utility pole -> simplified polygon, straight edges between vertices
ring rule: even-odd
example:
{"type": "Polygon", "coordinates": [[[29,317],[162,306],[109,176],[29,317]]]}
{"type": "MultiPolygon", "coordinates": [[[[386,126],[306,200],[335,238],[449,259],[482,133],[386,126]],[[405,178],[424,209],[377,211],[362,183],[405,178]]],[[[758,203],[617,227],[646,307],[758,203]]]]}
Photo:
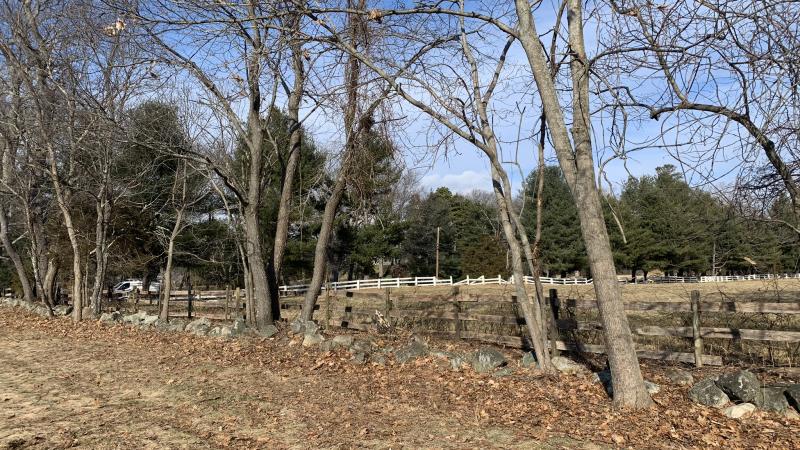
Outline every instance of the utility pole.
{"type": "Polygon", "coordinates": [[[436,234],[436,253],[435,272],[435,276],[438,280],[439,274],[439,254],[440,232],[440,227],[437,227],[436,234]]]}

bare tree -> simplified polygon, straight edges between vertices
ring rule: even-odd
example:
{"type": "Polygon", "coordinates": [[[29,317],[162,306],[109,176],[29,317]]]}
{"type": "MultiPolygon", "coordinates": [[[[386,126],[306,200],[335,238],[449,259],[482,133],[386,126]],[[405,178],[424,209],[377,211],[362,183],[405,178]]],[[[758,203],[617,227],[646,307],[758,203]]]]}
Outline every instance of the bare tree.
{"type": "Polygon", "coordinates": [[[254,311],[247,316],[251,323],[263,328],[277,318],[279,313],[276,283],[271,290],[269,280],[276,278],[284,249],[288,205],[291,188],[282,190],[277,244],[272,256],[266,259],[259,213],[265,181],[265,165],[277,160],[277,155],[271,152],[266,162],[264,148],[269,142],[268,134],[270,114],[264,114],[276,107],[279,85],[287,89],[289,113],[294,119],[291,149],[280,149],[288,155],[284,184],[291,186],[299,152],[299,107],[303,93],[304,73],[301,48],[292,29],[300,25],[283,4],[251,0],[240,4],[228,4],[199,1],[182,2],[176,7],[169,1],[154,0],[142,3],[135,14],[144,25],[151,39],[162,51],[158,61],[183,68],[205,89],[207,103],[225,119],[223,126],[229,128],[235,138],[229,151],[215,155],[197,154],[193,156],[194,163],[203,163],[215,173],[236,198],[243,232],[242,252],[246,262],[245,282],[251,302],[255,302],[254,311]],[[246,151],[242,160],[246,173],[238,178],[233,157],[240,143],[246,151]],[[282,72],[282,61],[288,52],[293,62],[294,82],[282,72]],[[236,101],[245,106],[243,114],[235,109],[236,101]],[[288,16],[288,27],[282,20],[288,16]],[[226,56],[220,61],[220,51],[226,56]],[[230,42],[235,50],[230,52],[230,42]]]}
{"type": "MultiPolygon", "coordinates": [[[[505,63],[505,56],[516,38],[510,36],[495,63],[488,82],[482,82],[480,75],[481,69],[469,37],[478,33],[466,29],[462,20],[454,29],[437,25],[430,29],[411,23],[394,23],[396,27],[405,29],[401,42],[394,41],[404,52],[399,52],[393,47],[391,56],[379,59],[356,47],[330,24],[336,21],[331,18],[321,18],[320,14],[333,14],[340,12],[350,15],[358,14],[375,20],[396,15],[407,15],[408,12],[366,10],[363,6],[351,8],[310,9],[308,14],[332,36],[327,38],[388,83],[392,90],[404,100],[425,113],[451,133],[467,141],[483,152],[490,162],[495,199],[497,203],[503,231],[511,252],[516,292],[526,320],[535,352],[543,368],[549,369],[549,357],[544,339],[540,304],[533,308],[524,281],[526,261],[529,271],[532,266],[531,250],[512,200],[511,185],[506,171],[500,162],[497,138],[494,133],[488,107],[505,63]],[[466,65],[466,75],[447,64],[438,70],[435,64],[425,65],[430,61],[453,56],[453,51],[466,65]],[[444,53],[433,56],[427,54],[440,47],[444,53]],[[407,60],[398,59],[405,53],[407,60]],[[425,42],[415,48],[416,42],[425,42]],[[403,82],[412,87],[405,88],[403,82]],[[423,95],[429,99],[422,100],[423,95]]],[[[312,304],[310,291],[306,296],[305,309],[312,304]]],[[[460,9],[460,16],[469,15],[460,9]]]]}
{"type": "Polygon", "coordinates": [[[198,178],[186,159],[180,161],[175,173],[171,196],[171,203],[174,210],[173,225],[168,236],[165,236],[167,252],[165,269],[161,286],[161,293],[162,297],[159,318],[165,322],[169,320],[169,310],[173,270],[173,261],[175,253],[175,242],[181,234],[191,223],[188,219],[192,209],[206,198],[206,193],[195,183],[191,183],[198,178]]]}
{"type": "Polygon", "coordinates": [[[721,176],[707,172],[715,166],[704,162],[728,158],[738,152],[743,163],[740,170],[741,187],[770,192],[774,200],[784,193],[788,194],[795,217],[795,224],[785,223],[800,234],[797,223],[800,213],[799,155],[797,149],[800,126],[800,98],[797,81],[800,34],[795,26],[800,17],[800,12],[794,5],[784,2],[751,2],[726,0],[715,2],[679,1],[664,5],[635,1],[612,1],[602,29],[609,34],[594,65],[624,67],[627,75],[610,81],[605,90],[610,96],[608,103],[644,112],[649,118],[664,121],[664,140],[674,141],[676,135],[692,136],[673,152],[685,170],[700,174],[702,184],[721,176]]]}

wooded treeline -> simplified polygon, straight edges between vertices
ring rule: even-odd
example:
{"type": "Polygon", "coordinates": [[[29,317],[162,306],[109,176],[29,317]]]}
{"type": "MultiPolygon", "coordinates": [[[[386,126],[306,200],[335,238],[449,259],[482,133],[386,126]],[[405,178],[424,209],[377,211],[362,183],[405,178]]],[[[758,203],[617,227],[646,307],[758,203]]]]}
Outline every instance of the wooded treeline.
{"type": "MultiPolygon", "coordinates": [[[[175,266],[201,267],[206,280],[240,280],[246,291],[248,325],[263,328],[280,317],[278,284],[292,277],[310,279],[301,319],[308,320],[322,284],[333,276],[436,271],[436,228],[440,275],[504,269],[510,275],[540,367],[551,370],[545,339],[548,319],[541,284],[528,288],[522,276],[580,269],[592,275],[618,405],[641,407],[649,404],[619,292],[617,268],[682,272],[771,271],[796,267],[793,245],[798,235],[797,136],[797,6],[729,1],[710,5],[687,0],[667,5],[631,1],[534,3],[400,2],[395,10],[367,0],[304,1],[114,0],[27,0],[0,5],[0,126],[2,157],[0,239],[23,296],[52,306],[57,284],[70,288],[74,320],[99,311],[104,286],[113,275],[138,271],[147,281],[161,275],[167,300],[175,266]],[[484,157],[492,178],[488,195],[418,194],[403,162],[413,129],[420,129],[429,158],[452,153],[455,143],[484,157]],[[616,195],[609,189],[606,168],[655,148],[674,156],[680,171],[665,166],[653,177],[629,180],[616,195]],[[539,163],[519,196],[513,189],[511,171],[518,169],[521,151],[539,163]],[[332,130],[333,136],[319,149],[315,134],[332,130]],[[735,169],[718,169],[716,163],[733,161],[735,169]]],[[[169,301],[162,301],[162,319],[168,321],[169,301]]]]}

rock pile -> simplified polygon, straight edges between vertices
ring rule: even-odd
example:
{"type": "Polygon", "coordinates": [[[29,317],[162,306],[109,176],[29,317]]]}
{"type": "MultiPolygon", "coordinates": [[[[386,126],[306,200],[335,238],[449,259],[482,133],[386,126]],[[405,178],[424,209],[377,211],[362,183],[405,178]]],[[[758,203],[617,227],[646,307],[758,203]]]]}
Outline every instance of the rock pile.
{"type": "Polygon", "coordinates": [[[786,385],[764,386],[757,376],[748,370],[740,370],[715,377],[707,378],[696,383],[689,391],[689,398],[695,402],[708,406],[722,409],[723,414],[729,417],[738,419],[747,417],[757,409],[793,416],[800,410],[799,396],[800,392],[800,384],[786,385]],[[732,402],[736,404],[728,406],[732,402]]]}

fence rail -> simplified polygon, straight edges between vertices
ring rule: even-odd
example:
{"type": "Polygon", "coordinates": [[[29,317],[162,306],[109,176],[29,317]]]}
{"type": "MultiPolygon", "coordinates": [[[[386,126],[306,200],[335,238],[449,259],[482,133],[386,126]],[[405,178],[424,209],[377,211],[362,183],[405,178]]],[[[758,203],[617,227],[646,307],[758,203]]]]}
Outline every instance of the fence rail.
{"type": "MultiPolygon", "coordinates": [[[[489,279],[483,276],[477,278],[468,276],[456,282],[453,278],[423,277],[389,278],[342,281],[329,283],[323,286],[323,290],[328,288],[333,291],[408,287],[453,285],[454,286],[479,285],[505,285],[514,283],[514,276],[505,279],[500,275],[489,279]]],[[[645,282],[649,283],[696,283],[780,279],[800,279],[800,274],[756,274],[758,275],[684,277],[670,276],[652,277],[645,282]]],[[[540,277],[541,284],[550,285],[591,285],[594,281],[590,278],[572,278],[540,277]]],[[[310,285],[304,284],[279,286],[279,293],[284,296],[299,295],[305,293],[310,285]]],[[[525,276],[523,281],[527,284],[534,284],[534,276],[525,276]]],[[[619,281],[623,283],[632,282],[629,278],[619,277],[619,281]]]]}
{"type": "MultiPolygon", "coordinates": [[[[487,313],[484,308],[493,304],[516,304],[516,296],[508,294],[488,294],[463,292],[455,285],[448,294],[406,294],[389,289],[382,292],[330,292],[320,296],[314,314],[315,321],[333,326],[364,330],[372,325],[378,312],[390,325],[411,324],[418,331],[426,331],[424,321],[442,321],[452,324],[444,329],[431,325],[427,331],[452,335],[456,338],[474,340],[521,348],[529,348],[524,319],[521,315],[508,313],[487,313]],[[516,334],[495,334],[466,329],[465,324],[487,324],[489,328],[504,326],[517,330],[516,334]]],[[[694,348],[694,352],[666,351],[640,347],[637,351],[640,358],[685,362],[700,365],[723,365],[722,355],[709,354],[705,339],[740,341],[757,341],[767,343],[800,343],[800,331],[793,330],[741,328],[703,325],[713,315],[723,313],[794,315],[800,314],[800,301],[787,302],[733,301],[724,300],[702,301],[698,291],[692,291],[690,298],[683,302],[645,301],[624,302],[627,313],[658,312],[671,316],[677,313],[686,315],[692,326],[631,325],[633,336],[683,338],[694,348]]],[[[577,310],[593,310],[597,308],[596,300],[559,299],[557,289],[550,289],[549,302],[551,314],[555,317],[555,334],[550,334],[549,345],[558,349],[594,353],[605,353],[604,345],[576,340],[573,333],[583,331],[602,331],[602,325],[595,321],[578,321],[573,313],[577,310]]],[[[298,299],[286,299],[281,303],[284,309],[302,309],[302,302],[298,299]]],[[[501,310],[508,308],[498,305],[501,310]]]]}

